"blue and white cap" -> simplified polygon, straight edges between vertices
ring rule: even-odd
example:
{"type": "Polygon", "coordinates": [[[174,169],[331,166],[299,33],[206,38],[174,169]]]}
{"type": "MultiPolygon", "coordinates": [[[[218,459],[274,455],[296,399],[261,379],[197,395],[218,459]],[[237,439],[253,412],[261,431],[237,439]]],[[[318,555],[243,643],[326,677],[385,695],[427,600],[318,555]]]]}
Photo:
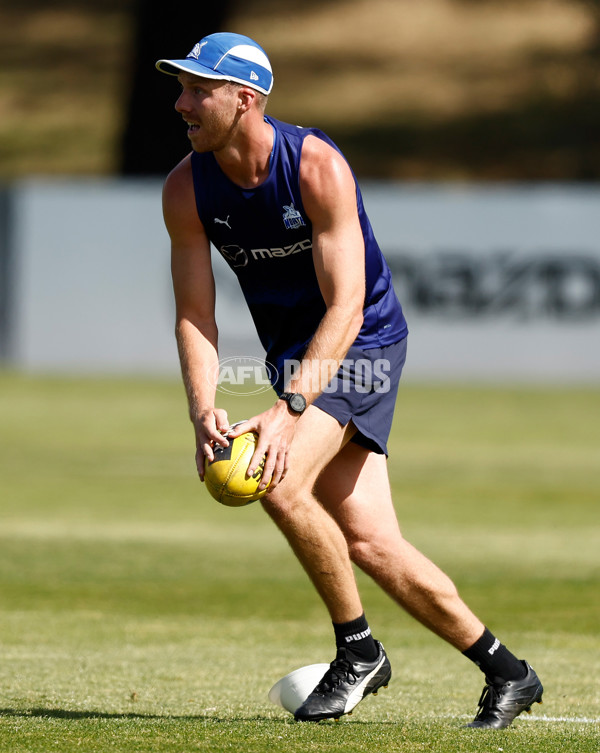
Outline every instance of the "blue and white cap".
{"type": "Polygon", "coordinates": [[[266,95],[270,93],[273,83],[273,77],[271,65],[265,52],[258,44],[248,37],[233,33],[215,33],[205,37],[197,43],[185,59],[171,60],[161,59],[155,64],[158,70],[169,75],[177,76],[181,70],[206,78],[231,81],[251,87],[266,95]]]}

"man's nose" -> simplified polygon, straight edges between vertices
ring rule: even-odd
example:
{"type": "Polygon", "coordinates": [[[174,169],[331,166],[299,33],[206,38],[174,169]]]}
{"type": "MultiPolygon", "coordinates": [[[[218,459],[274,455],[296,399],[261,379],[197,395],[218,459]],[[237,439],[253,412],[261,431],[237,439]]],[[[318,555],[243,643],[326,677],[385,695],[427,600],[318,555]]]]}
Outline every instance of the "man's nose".
{"type": "Polygon", "coordinates": [[[190,110],[189,105],[185,90],[180,95],[176,101],[175,106],[176,111],[180,113],[185,112],[190,110]]]}

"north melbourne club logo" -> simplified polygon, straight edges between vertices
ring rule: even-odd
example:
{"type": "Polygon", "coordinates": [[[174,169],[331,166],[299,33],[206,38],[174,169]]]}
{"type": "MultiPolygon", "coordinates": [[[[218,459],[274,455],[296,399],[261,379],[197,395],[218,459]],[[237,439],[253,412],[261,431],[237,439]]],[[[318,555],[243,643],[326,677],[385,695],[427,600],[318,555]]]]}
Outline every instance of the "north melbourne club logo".
{"type": "Polygon", "coordinates": [[[202,47],[208,43],[207,41],[203,41],[205,42],[197,43],[187,57],[189,58],[191,57],[195,59],[199,58],[201,53],[202,47]]]}
{"type": "Polygon", "coordinates": [[[296,210],[293,204],[288,206],[284,205],[283,221],[286,229],[295,229],[305,225],[305,222],[300,212],[296,210]]]}

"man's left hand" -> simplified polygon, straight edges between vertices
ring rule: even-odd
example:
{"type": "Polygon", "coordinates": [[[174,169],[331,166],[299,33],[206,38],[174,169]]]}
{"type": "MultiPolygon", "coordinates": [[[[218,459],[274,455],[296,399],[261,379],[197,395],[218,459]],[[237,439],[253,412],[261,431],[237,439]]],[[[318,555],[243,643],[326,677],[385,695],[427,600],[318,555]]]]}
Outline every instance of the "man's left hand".
{"type": "Polygon", "coordinates": [[[258,467],[263,456],[266,457],[259,489],[269,488],[274,489],[284,478],[288,469],[289,452],[299,416],[293,415],[284,401],[279,400],[270,409],[239,424],[232,431],[227,434],[228,438],[233,438],[251,431],[255,432],[258,436],[257,444],[246,474],[248,478],[252,476],[258,467]]]}

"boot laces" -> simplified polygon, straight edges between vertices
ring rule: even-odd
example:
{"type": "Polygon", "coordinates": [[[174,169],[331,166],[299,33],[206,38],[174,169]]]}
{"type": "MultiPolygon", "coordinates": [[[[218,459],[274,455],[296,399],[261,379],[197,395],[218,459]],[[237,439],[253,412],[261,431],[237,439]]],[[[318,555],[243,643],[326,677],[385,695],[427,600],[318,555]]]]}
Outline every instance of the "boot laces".
{"type": "Polygon", "coordinates": [[[496,685],[488,681],[488,682],[483,689],[478,704],[478,713],[475,719],[479,719],[486,711],[492,710],[497,703],[502,693],[501,690],[502,686],[496,685]]]}
{"type": "Polygon", "coordinates": [[[316,687],[314,692],[325,693],[333,691],[343,682],[347,682],[353,685],[359,677],[355,672],[352,664],[348,660],[342,659],[335,659],[330,665],[329,669],[316,687]]]}

